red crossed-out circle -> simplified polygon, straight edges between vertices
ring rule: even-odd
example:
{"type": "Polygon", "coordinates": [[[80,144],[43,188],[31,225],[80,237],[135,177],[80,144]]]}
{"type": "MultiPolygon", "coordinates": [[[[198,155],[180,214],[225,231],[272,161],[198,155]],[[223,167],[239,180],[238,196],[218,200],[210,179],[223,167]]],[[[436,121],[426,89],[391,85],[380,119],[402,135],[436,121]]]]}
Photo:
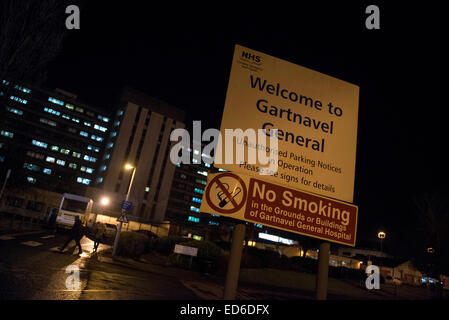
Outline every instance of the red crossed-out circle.
{"type": "Polygon", "coordinates": [[[247,190],[244,181],[238,176],[232,173],[226,172],[228,173],[223,173],[216,176],[211,180],[208,184],[206,188],[205,193],[206,200],[210,207],[215,211],[222,214],[231,214],[236,212],[240,210],[244,205],[246,201],[247,195],[247,190]],[[224,177],[230,177],[236,179],[240,184],[242,188],[243,194],[241,202],[237,203],[230,193],[219,179],[224,177]],[[225,209],[221,208],[213,203],[210,198],[212,186],[216,185],[217,184],[219,189],[223,192],[230,201],[233,206],[233,209],[225,209]]]}

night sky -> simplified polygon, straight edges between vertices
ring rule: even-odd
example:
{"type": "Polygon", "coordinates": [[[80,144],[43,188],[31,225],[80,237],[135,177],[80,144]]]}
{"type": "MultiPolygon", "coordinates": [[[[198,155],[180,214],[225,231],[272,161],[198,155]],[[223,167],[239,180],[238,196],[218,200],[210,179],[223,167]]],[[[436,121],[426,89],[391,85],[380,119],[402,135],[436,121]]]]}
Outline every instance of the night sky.
{"type": "Polygon", "coordinates": [[[264,4],[256,2],[245,8],[239,3],[230,4],[209,2],[196,6],[172,6],[163,8],[141,3],[90,1],[81,8],[81,30],[70,31],[61,54],[52,64],[46,85],[50,88],[58,87],[77,94],[83,101],[107,110],[111,107],[122,85],[129,85],[187,111],[187,124],[193,120],[203,120],[203,128],[219,128],[233,53],[236,43],[358,85],[360,89],[355,195],[354,203],[359,206],[358,240],[375,240],[380,227],[387,231],[386,247],[407,248],[408,237],[412,237],[410,214],[412,199],[424,192],[447,192],[448,164],[446,159],[447,133],[445,118],[447,105],[448,79],[447,21],[443,8],[408,4],[394,7],[379,2],[381,30],[369,30],[365,28],[365,6],[375,3],[296,5],[292,7],[287,3],[272,2],[264,4]]]}

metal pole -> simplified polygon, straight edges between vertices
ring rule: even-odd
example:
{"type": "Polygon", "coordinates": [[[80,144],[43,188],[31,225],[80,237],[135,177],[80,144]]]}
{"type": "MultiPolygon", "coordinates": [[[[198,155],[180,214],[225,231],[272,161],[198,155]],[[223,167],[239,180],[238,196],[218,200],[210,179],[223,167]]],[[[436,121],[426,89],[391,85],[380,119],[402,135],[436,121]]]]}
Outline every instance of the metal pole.
{"type": "MultiPolygon", "coordinates": [[[[117,249],[119,240],[120,234],[122,227],[123,222],[121,221],[120,220],[119,226],[117,230],[116,237],[115,237],[113,249],[112,256],[115,256],[116,254],[117,249]]],[[[125,201],[128,201],[130,192],[131,190],[135,174],[136,168],[133,168],[133,170],[130,182],[125,199],[125,201]]],[[[122,209],[121,216],[123,216],[126,212],[126,211],[122,209]]]]}
{"type": "Polygon", "coordinates": [[[245,235],[246,226],[243,224],[237,224],[234,229],[231,250],[229,259],[224,291],[223,300],[235,300],[238,283],[240,267],[241,260],[243,248],[243,243],[245,235]]]}
{"type": "Polygon", "coordinates": [[[326,242],[320,244],[318,263],[318,268],[316,282],[316,300],[326,300],[327,298],[328,278],[329,256],[330,247],[330,243],[326,242]]]}

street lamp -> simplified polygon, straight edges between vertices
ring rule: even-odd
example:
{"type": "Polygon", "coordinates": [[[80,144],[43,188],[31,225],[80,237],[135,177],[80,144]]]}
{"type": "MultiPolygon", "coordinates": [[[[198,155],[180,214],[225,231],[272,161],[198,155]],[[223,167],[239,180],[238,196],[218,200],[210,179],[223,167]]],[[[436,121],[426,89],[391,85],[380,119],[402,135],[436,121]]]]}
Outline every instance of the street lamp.
{"type": "Polygon", "coordinates": [[[110,202],[110,198],[105,196],[100,199],[100,204],[103,206],[108,206],[110,202]]]}
{"type": "MultiPolygon", "coordinates": [[[[130,193],[134,179],[136,168],[132,165],[128,163],[126,163],[124,167],[125,170],[133,170],[125,199],[125,201],[128,201],[130,193]]],[[[119,226],[116,235],[113,248],[112,256],[115,256],[118,245],[119,238],[123,222],[123,219],[120,219],[119,226]]],[[[121,213],[121,217],[124,217],[126,214],[126,210],[122,208],[121,213]]]]}
{"type": "Polygon", "coordinates": [[[380,239],[381,251],[381,252],[383,251],[382,248],[383,250],[382,243],[383,239],[386,237],[386,233],[382,231],[378,232],[378,238],[380,239]]]}

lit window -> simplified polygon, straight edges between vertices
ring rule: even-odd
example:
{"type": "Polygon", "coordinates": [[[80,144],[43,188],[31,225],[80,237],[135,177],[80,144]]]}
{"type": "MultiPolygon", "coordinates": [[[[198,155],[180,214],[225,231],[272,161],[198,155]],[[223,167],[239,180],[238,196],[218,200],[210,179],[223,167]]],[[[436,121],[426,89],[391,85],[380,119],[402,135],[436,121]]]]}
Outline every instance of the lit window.
{"type": "Polygon", "coordinates": [[[51,157],[47,156],[46,161],[52,163],[53,163],[57,160],[53,157],[51,157]]]}
{"type": "Polygon", "coordinates": [[[91,127],[91,123],[90,122],[84,121],[84,125],[90,127],[91,127]]]}
{"type": "Polygon", "coordinates": [[[81,136],[88,137],[89,134],[87,132],[81,131],[79,133],[81,136]]]}
{"type": "Polygon", "coordinates": [[[3,80],[2,79],[2,83],[6,85],[9,85],[11,83],[9,81],[3,80]]]}
{"type": "Polygon", "coordinates": [[[200,210],[200,209],[194,206],[190,206],[190,210],[196,212],[198,212],[199,214],[200,210]]]}
{"type": "Polygon", "coordinates": [[[184,174],[180,174],[180,178],[185,179],[187,179],[187,176],[184,174]]]}
{"type": "Polygon", "coordinates": [[[203,201],[201,199],[194,197],[192,197],[192,201],[195,202],[200,203],[203,201]]]}
{"type": "Polygon", "coordinates": [[[104,157],[105,160],[110,159],[111,154],[110,156],[110,154],[106,154],[104,157]]]}
{"type": "Polygon", "coordinates": [[[204,192],[204,190],[199,188],[194,188],[194,191],[200,194],[203,194],[204,192]]]}
{"type": "Polygon", "coordinates": [[[58,159],[56,162],[58,165],[65,166],[65,163],[67,163],[63,160],[58,159]]]}
{"type": "Polygon", "coordinates": [[[52,170],[48,168],[44,168],[43,171],[44,174],[51,175],[52,171],[52,170]]]}
{"type": "Polygon", "coordinates": [[[104,138],[94,135],[93,136],[92,134],[91,139],[102,142],[104,139],[104,138]]]}
{"type": "Polygon", "coordinates": [[[59,151],[59,147],[57,146],[51,146],[51,150],[54,151],[59,151]]]}
{"type": "Polygon", "coordinates": [[[56,127],[57,125],[57,123],[53,121],[49,120],[45,118],[40,118],[40,122],[51,126],[56,127]]]}
{"type": "Polygon", "coordinates": [[[73,117],[72,120],[73,121],[77,123],[81,122],[80,121],[80,119],[73,117]]]}
{"type": "Polygon", "coordinates": [[[210,168],[212,166],[208,163],[204,163],[204,165],[208,168],[210,168]]]}
{"type": "Polygon", "coordinates": [[[62,118],[70,120],[71,118],[69,115],[65,114],[64,115],[63,113],[62,118]]]}
{"type": "Polygon", "coordinates": [[[60,152],[66,155],[68,155],[70,152],[70,150],[66,149],[61,149],[60,152]]]}
{"type": "Polygon", "coordinates": [[[192,160],[193,161],[191,162],[196,164],[200,162],[196,159],[194,158],[193,158],[192,160]]]}
{"type": "Polygon", "coordinates": [[[107,130],[107,128],[99,125],[97,124],[95,124],[94,127],[94,129],[99,130],[103,132],[106,132],[107,130]]]}
{"type": "Polygon", "coordinates": [[[205,185],[207,184],[207,181],[200,179],[198,179],[194,180],[198,183],[205,185]]]}
{"type": "Polygon", "coordinates": [[[81,154],[77,152],[72,152],[72,156],[78,158],[82,157],[81,156],[81,154]]]}
{"type": "Polygon", "coordinates": [[[14,88],[20,91],[27,93],[31,93],[31,90],[27,88],[23,87],[19,85],[15,85],[14,88]]]}
{"type": "Polygon", "coordinates": [[[76,107],[75,110],[76,111],[80,113],[83,113],[84,111],[84,109],[80,107],[76,107]]]}
{"type": "Polygon", "coordinates": [[[4,156],[0,156],[0,162],[4,162],[5,161],[5,157],[4,156]]]}
{"type": "Polygon", "coordinates": [[[96,162],[97,160],[97,158],[86,155],[84,156],[84,160],[92,162],[96,162]]]}
{"type": "Polygon", "coordinates": [[[40,167],[36,165],[28,163],[24,163],[23,168],[25,168],[32,171],[39,171],[40,169],[40,167]]]}
{"type": "Polygon", "coordinates": [[[104,166],[100,167],[100,171],[106,171],[107,167],[106,165],[102,165],[104,166]]]}
{"type": "Polygon", "coordinates": [[[99,177],[98,179],[97,177],[97,182],[98,184],[103,182],[103,177],[99,177]]]}
{"type": "Polygon", "coordinates": [[[27,182],[35,184],[33,183],[36,183],[37,179],[36,181],[36,178],[31,177],[27,177],[27,182]]]}
{"type": "Polygon", "coordinates": [[[209,221],[209,225],[214,225],[218,226],[220,224],[217,222],[213,221],[209,221]]]}
{"type": "Polygon", "coordinates": [[[48,144],[37,140],[32,140],[32,144],[39,147],[43,148],[47,148],[48,146],[48,144]]]}
{"type": "Polygon", "coordinates": [[[77,164],[73,163],[69,163],[68,167],[72,169],[76,169],[77,168],[77,164]]]}
{"type": "Polygon", "coordinates": [[[64,106],[65,103],[63,101],[56,99],[52,97],[49,97],[48,100],[49,101],[51,102],[59,105],[64,106]]]}
{"type": "Polygon", "coordinates": [[[27,104],[27,100],[19,98],[20,97],[10,96],[10,99],[14,101],[16,101],[23,104],[27,104]]]}
{"type": "Polygon", "coordinates": [[[14,133],[4,130],[1,130],[0,133],[1,135],[9,138],[13,138],[14,137],[14,133]]]}
{"type": "Polygon", "coordinates": [[[60,116],[61,113],[58,111],[51,108],[45,107],[44,106],[44,111],[51,114],[55,115],[60,116]]]}
{"type": "Polygon", "coordinates": [[[112,148],[114,144],[115,143],[110,142],[112,143],[108,143],[107,145],[107,148],[112,148]]]}
{"type": "Polygon", "coordinates": [[[88,145],[87,149],[90,150],[92,150],[96,152],[100,152],[100,148],[99,147],[91,146],[93,145],[88,145]]]}
{"type": "Polygon", "coordinates": [[[9,107],[5,108],[10,112],[21,116],[22,114],[23,116],[23,111],[15,108],[9,107]]]}
{"type": "Polygon", "coordinates": [[[78,177],[77,180],[78,183],[80,183],[84,184],[89,185],[91,181],[90,179],[82,178],[83,177],[78,177]]]}
{"type": "Polygon", "coordinates": [[[226,172],[228,171],[220,168],[219,169],[218,168],[219,172],[226,172]]]}
{"type": "Polygon", "coordinates": [[[70,110],[74,110],[74,106],[70,104],[67,103],[66,106],[66,108],[70,110]]]}
{"type": "Polygon", "coordinates": [[[81,171],[86,172],[92,174],[94,170],[93,168],[89,168],[89,167],[82,166],[80,169],[81,171]]]}
{"type": "Polygon", "coordinates": [[[148,187],[145,187],[145,192],[149,192],[150,191],[150,187],[146,186],[148,187]]]}
{"type": "MultiPolygon", "coordinates": [[[[117,114],[119,116],[123,115],[123,110],[119,110],[117,114]]],[[[5,81],[4,79],[3,81],[5,81]]]]}
{"type": "Polygon", "coordinates": [[[200,219],[196,217],[190,216],[188,216],[188,221],[195,222],[195,223],[199,223],[200,219]]]}
{"type": "Polygon", "coordinates": [[[111,120],[109,118],[99,115],[98,114],[98,119],[99,119],[105,122],[109,122],[111,120]]]}
{"type": "Polygon", "coordinates": [[[207,176],[208,174],[208,172],[206,171],[197,171],[197,173],[203,175],[203,176],[207,176]]]}

